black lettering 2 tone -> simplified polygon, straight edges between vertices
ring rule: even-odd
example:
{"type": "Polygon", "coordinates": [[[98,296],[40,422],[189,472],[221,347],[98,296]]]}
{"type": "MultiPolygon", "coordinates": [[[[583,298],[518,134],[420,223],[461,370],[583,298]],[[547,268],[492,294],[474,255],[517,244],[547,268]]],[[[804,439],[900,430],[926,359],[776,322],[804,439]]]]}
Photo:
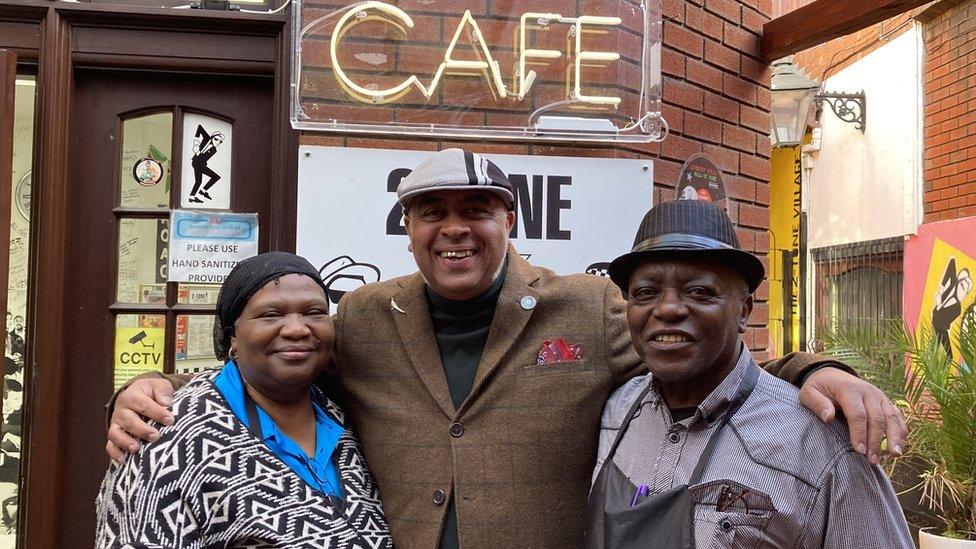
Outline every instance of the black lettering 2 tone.
{"type": "MultiPolygon", "coordinates": [[[[386,224],[386,235],[406,235],[406,231],[402,221],[403,210],[398,201],[394,198],[394,203],[387,217],[386,224]]],[[[391,171],[388,176],[387,185],[387,192],[391,192],[396,193],[397,188],[402,178],[409,174],[412,170],[404,168],[399,168],[391,171]]]]}

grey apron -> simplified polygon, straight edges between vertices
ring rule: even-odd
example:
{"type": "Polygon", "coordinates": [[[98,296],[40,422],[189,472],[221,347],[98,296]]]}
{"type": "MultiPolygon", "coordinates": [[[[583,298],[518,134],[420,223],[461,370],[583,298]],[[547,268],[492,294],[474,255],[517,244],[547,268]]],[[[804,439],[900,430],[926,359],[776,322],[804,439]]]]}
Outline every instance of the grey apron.
{"type": "Polygon", "coordinates": [[[748,368],[716,429],[710,437],[688,483],[659,494],[651,494],[632,506],[636,488],[614,463],[613,457],[632,419],[650,389],[650,383],[635,401],[624,420],[589,495],[585,544],[586,549],[694,549],[694,505],[688,487],[699,483],[720,432],[752,392],[759,375],[759,368],[752,363],[748,368]]]}

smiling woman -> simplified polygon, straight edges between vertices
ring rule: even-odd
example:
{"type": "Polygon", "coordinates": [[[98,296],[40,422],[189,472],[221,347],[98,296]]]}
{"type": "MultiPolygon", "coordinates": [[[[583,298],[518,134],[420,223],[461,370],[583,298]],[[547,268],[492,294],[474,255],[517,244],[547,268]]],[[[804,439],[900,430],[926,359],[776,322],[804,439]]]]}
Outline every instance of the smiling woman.
{"type": "Polygon", "coordinates": [[[242,261],[229,274],[218,297],[214,337],[215,354],[226,361],[222,369],[200,374],[175,394],[173,409],[178,421],[160,429],[159,438],[108,471],[99,494],[97,547],[133,544],[151,547],[189,547],[253,545],[355,547],[363,546],[390,547],[392,543],[374,483],[341,410],[312,385],[331,358],[334,333],[325,288],[316,270],[303,258],[283,252],[270,252],[242,261]],[[317,525],[310,534],[307,524],[317,525]]]}

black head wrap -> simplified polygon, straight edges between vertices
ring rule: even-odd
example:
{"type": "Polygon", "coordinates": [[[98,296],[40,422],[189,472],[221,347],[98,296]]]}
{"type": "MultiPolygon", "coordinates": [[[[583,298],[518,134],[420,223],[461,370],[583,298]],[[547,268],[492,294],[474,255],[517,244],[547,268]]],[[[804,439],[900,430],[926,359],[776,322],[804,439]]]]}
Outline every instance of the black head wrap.
{"type": "Polygon", "coordinates": [[[271,281],[290,274],[301,274],[309,277],[325,291],[325,287],[317,270],[304,258],[288,252],[272,251],[248,258],[240,262],[233,268],[224,281],[217,300],[214,330],[214,348],[217,359],[227,360],[231,338],[234,334],[234,324],[253,295],[271,281]]]}

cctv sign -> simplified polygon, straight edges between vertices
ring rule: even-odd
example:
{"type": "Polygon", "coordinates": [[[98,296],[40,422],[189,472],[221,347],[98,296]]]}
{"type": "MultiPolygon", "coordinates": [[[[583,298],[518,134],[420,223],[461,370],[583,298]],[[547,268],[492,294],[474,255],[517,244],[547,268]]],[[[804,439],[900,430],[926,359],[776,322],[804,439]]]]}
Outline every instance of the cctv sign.
{"type": "Polygon", "coordinates": [[[293,73],[292,124],[299,130],[545,140],[647,142],[660,135],[660,0],[506,0],[419,0],[415,2],[372,1],[321,4],[300,0],[294,12],[296,42],[293,73]]]}

